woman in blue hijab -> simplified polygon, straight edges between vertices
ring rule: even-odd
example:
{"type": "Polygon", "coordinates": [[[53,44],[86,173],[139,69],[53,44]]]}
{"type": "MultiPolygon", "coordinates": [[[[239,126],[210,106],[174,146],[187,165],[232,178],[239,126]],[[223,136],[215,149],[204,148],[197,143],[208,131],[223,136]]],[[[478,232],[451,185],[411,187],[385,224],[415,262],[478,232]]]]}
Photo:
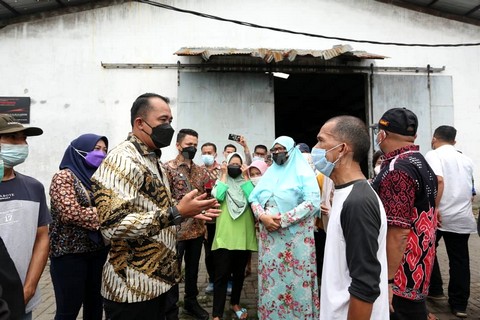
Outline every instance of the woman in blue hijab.
{"type": "Polygon", "coordinates": [[[100,293],[102,268],[106,258],[107,250],[102,240],[99,230],[99,222],[91,188],[90,178],[106,156],[108,141],[106,137],[93,134],[84,134],[73,140],[67,148],[60,164],[60,171],[53,176],[50,188],[52,223],[49,230],[50,240],[50,271],[55,293],[56,305],[55,320],[68,319],[76,319],[80,309],[83,303],[83,319],[101,320],[103,311],[102,300],[100,293]]]}
{"type": "Polygon", "coordinates": [[[318,292],[314,238],[314,219],[318,215],[320,204],[320,196],[318,184],[313,171],[295,144],[293,138],[282,136],[275,140],[271,149],[273,165],[268,169],[250,195],[249,199],[255,216],[259,221],[260,228],[258,256],[258,279],[259,283],[258,318],[263,319],[318,319],[320,306],[318,292]]]}

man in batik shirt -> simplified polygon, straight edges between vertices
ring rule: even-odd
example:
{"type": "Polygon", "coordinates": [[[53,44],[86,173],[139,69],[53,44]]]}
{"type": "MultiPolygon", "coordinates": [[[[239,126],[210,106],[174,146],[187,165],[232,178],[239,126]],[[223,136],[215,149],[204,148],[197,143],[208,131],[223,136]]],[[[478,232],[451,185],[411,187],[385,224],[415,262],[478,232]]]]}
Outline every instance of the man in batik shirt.
{"type": "Polygon", "coordinates": [[[393,292],[391,306],[394,310],[390,319],[427,319],[427,313],[425,301],[428,291],[435,255],[435,235],[437,224],[437,219],[435,211],[435,198],[437,194],[437,179],[435,174],[419,151],[419,146],[414,144],[418,125],[417,116],[411,111],[404,108],[394,108],[385,112],[379,121],[377,127],[377,142],[384,154],[381,170],[372,182],[372,186],[377,192],[383,203],[386,212],[388,225],[387,236],[388,275],[390,288],[393,292]]]}
{"type": "MultiPolygon", "coordinates": [[[[198,319],[208,320],[209,313],[200,306],[197,300],[198,290],[197,286],[199,263],[205,231],[205,226],[203,221],[198,219],[188,218],[182,222],[177,235],[177,246],[179,267],[181,267],[183,258],[185,258],[185,281],[184,312],[198,319]]],[[[198,133],[191,129],[182,129],[178,132],[176,145],[178,154],[176,158],[166,163],[164,166],[170,186],[173,199],[179,201],[189,192],[196,188],[200,193],[204,193],[204,186],[210,181],[205,167],[198,166],[192,161],[197,151],[198,141],[198,133]]]]}

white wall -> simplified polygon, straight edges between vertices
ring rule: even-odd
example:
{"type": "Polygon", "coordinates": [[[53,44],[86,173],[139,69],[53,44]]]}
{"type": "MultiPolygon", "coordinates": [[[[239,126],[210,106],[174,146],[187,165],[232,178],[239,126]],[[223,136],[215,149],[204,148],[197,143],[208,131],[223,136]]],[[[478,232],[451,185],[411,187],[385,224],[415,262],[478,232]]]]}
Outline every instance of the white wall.
{"type": "MultiPolygon", "coordinates": [[[[11,25],[0,30],[0,96],[28,96],[32,98],[31,125],[43,127],[45,135],[28,139],[32,148],[30,157],[20,170],[38,178],[48,186],[50,178],[56,170],[64,150],[70,141],[82,133],[91,132],[108,135],[112,147],[124,139],[129,129],[129,110],[135,97],[144,92],[152,91],[171,97],[173,113],[176,117],[177,73],[173,70],[105,70],[99,63],[175,63],[179,58],[172,53],[184,46],[293,48],[326,49],[341,42],[325,40],[250,28],[202,18],[132,2],[119,5],[31,22],[11,25]]],[[[383,41],[440,43],[479,42],[480,27],[430,16],[370,0],[342,0],[266,1],[179,0],[167,2],[178,7],[260,24],[325,35],[383,41]]],[[[458,130],[457,145],[464,153],[473,157],[480,171],[480,137],[478,130],[480,123],[480,48],[426,48],[381,46],[350,43],[354,48],[386,55],[391,59],[375,62],[379,66],[447,66],[444,74],[453,76],[455,115],[454,123],[458,130]]],[[[169,147],[164,154],[166,160],[176,155],[174,149],[169,147]]],[[[478,170],[475,179],[480,181],[478,170]]]]}

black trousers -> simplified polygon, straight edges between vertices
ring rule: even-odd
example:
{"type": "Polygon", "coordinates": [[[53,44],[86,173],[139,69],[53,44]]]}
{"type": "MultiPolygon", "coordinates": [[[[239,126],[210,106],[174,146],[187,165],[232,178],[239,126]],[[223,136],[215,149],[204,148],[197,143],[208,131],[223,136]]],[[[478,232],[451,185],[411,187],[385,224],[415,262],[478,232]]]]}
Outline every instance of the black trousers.
{"type": "Polygon", "coordinates": [[[201,255],[202,245],[204,240],[203,236],[193,239],[178,241],[177,245],[177,249],[179,262],[179,267],[181,268],[183,257],[185,260],[185,291],[184,300],[196,300],[198,293],[198,288],[197,284],[198,278],[199,262],[201,255]]]}
{"type": "Polygon", "coordinates": [[[148,301],[133,303],[120,303],[105,299],[104,300],[104,304],[107,320],[144,320],[148,319],[157,320],[178,320],[178,307],[176,307],[176,302],[178,299],[178,285],[176,285],[168,291],[158,297],[148,301]]]}
{"type": "Polygon", "coordinates": [[[103,300],[100,292],[101,286],[102,270],[109,249],[105,248],[99,251],[84,253],[69,254],[59,257],[50,257],[50,272],[54,288],[56,304],[56,310],[55,319],[58,320],[76,319],[83,303],[83,319],[98,320],[102,320],[103,308],[103,300]]]}
{"type": "Polygon", "coordinates": [[[393,295],[392,304],[395,312],[390,314],[390,320],[423,320],[427,319],[428,314],[426,306],[425,300],[411,300],[400,297],[393,295]]]}
{"type": "Polygon", "coordinates": [[[316,254],[317,270],[317,276],[321,281],[322,275],[323,265],[324,259],[324,255],[326,239],[326,234],[324,230],[320,229],[316,232],[314,232],[314,237],[316,254]]]}
{"type": "MultiPolygon", "coordinates": [[[[469,253],[468,242],[470,234],[459,234],[437,230],[436,241],[436,247],[438,247],[439,241],[443,237],[449,261],[449,276],[450,276],[448,288],[448,301],[452,309],[460,311],[465,311],[467,307],[468,301],[470,294],[470,280],[469,253]]],[[[443,283],[437,258],[435,257],[434,265],[429,290],[429,294],[434,295],[439,295],[443,294],[443,283]]]]}
{"type": "Polygon", "coordinates": [[[4,310],[0,310],[0,318],[4,317],[8,319],[20,319],[25,313],[23,286],[19,275],[12,259],[11,258],[2,238],[0,236],[0,297],[4,304],[3,303],[4,310]]]}
{"type": "Polygon", "coordinates": [[[232,291],[230,299],[231,305],[239,304],[245,276],[245,270],[248,259],[249,251],[243,250],[236,250],[218,249],[213,251],[214,255],[215,267],[214,296],[213,303],[212,317],[222,317],[224,311],[227,293],[227,284],[231,275],[233,276],[232,291]]]}
{"type": "Polygon", "coordinates": [[[212,283],[214,282],[215,272],[215,265],[214,260],[213,253],[211,249],[213,244],[214,236],[215,236],[216,224],[214,223],[206,223],[207,231],[207,236],[205,240],[204,241],[205,259],[205,263],[207,271],[209,278],[209,282],[212,283]]]}

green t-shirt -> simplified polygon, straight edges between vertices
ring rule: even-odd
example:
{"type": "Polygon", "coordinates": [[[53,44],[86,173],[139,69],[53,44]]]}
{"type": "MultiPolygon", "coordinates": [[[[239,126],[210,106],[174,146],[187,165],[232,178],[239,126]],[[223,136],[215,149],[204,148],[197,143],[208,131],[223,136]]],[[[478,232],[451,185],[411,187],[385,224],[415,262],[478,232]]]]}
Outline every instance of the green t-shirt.
{"type": "MultiPolygon", "coordinates": [[[[258,251],[258,246],[256,236],[254,219],[253,214],[249,205],[246,207],[244,212],[235,220],[230,216],[225,198],[229,186],[220,181],[217,181],[216,188],[216,197],[220,204],[221,214],[216,220],[216,230],[212,248],[212,250],[221,249],[258,251]]],[[[247,200],[254,187],[250,180],[240,185],[247,200]]]]}

